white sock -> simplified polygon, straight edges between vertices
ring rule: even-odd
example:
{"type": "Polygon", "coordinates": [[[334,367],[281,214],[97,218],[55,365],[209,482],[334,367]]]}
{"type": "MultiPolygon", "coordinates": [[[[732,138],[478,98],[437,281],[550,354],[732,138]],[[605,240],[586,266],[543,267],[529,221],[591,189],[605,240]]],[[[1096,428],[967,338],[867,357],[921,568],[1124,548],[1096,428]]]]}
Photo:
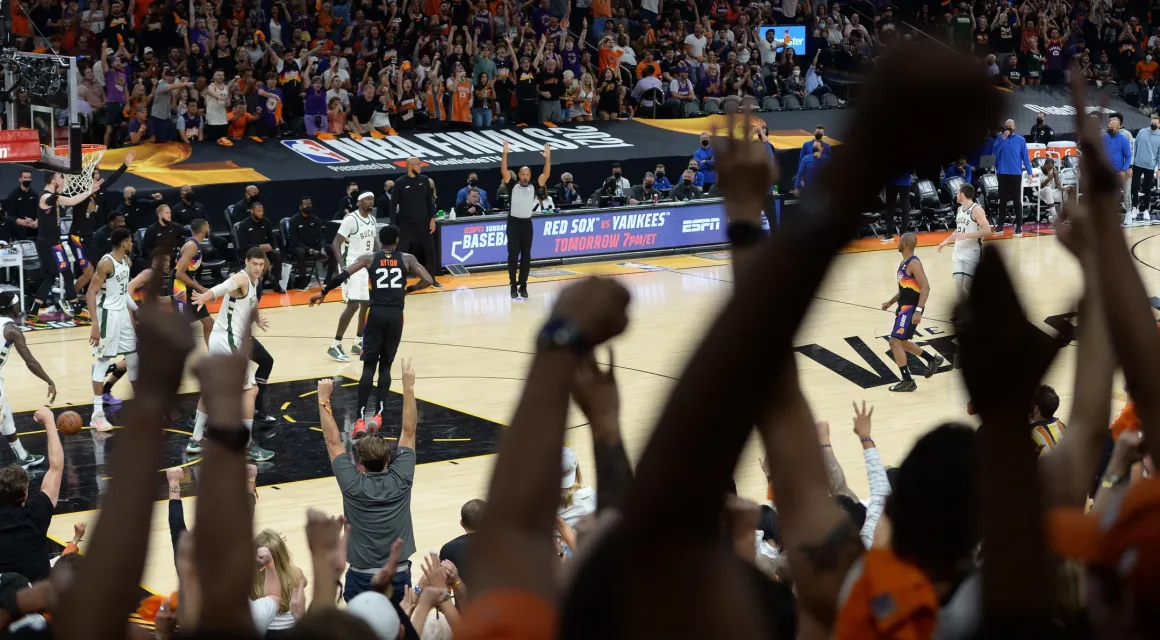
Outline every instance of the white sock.
{"type": "Polygon", "coordinates": [[[200,442],[202,439],[205,426],[208,420],[208,415],[200,411],[196,411],[195,423],[192,437],[195,442],[200,442]]]}
{"type": "Polygon", "coordinates": [[[361,336],[356,336],[355,344],[359,346],[361,346],[363,342],[363,337],[361,336]]]}
{"type": "Polygon", "coordinates": [[[250,434],[249,443],[253,443],[254,442],[252,434],[253,419],[244,419],[243,423],[248,433],[250,434]]]}
{"type": "Polygon", "coordinates": [[[18,459],[25,460],[28,456],[28,454],[22,445],[22,443],[17,439],[9,443],[11,449],[18,459]]]}
{"type": "Polygon", "coordinates": [[[103,415],[103,395],[94,395],[92,400],[93,406],[93,415],[103,415]]]}
{"type": "Polygon", "coordinates": [[[337,340],[332,341],[332,343],[331,347],[333,348],[337,348],[341,347],[341,340],[337,340]]]}

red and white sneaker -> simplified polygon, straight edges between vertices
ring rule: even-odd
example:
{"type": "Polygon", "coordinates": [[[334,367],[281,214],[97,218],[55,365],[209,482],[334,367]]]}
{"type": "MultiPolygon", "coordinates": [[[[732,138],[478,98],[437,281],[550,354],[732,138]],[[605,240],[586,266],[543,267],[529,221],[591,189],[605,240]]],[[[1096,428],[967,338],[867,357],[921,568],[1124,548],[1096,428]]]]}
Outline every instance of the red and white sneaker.
{"type": "Polygon", "coordinates": [[[368,428],[369,432],[377,434],[381,428],[382,423],[382,419],[381,414],[376,414],[370,421],[368,428]]]}
{"type": "Polygon", "coordinates": [[[368,431],[367,425],[364,419],[360,418],[355,421],[351,436],[351,440],[357,440],[367,435],[368,431]]]}
{"type": "Polygon", "coordinates": [[[114,427],[107,419],[103,413],[97,413],[92,416],[91,423],[91,427],[95,430],[103,433],[112,431],[114,427]]]}

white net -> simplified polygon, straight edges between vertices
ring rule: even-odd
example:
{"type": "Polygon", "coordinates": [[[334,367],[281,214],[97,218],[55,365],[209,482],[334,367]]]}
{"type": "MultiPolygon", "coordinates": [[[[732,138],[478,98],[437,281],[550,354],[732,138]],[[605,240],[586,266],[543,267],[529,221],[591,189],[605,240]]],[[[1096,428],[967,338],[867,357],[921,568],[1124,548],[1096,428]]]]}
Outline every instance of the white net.
{"type": "MultiPolygon", "coordinates": [[[[82,145],[82,167],[79,174],[63,174],[64,182],[64,194],[71,196],[86,192],[93,186],[93,172],[105,153],[106,147],[102,145],[82,145]]],[[[55,148],[56,155],[67,155],[68,147],[60,146],[55,148]]]]}

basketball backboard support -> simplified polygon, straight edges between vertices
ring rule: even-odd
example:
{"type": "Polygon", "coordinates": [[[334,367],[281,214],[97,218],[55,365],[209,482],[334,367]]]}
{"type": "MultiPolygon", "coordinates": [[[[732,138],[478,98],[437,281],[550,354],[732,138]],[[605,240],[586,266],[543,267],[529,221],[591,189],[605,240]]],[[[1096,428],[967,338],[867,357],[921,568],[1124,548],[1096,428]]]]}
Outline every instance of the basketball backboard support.
{"type": "Polygon", "coordinates": [[[33,162],[28,162],[11,153],[6,160],[3,156],[4,137],[0,137],[0,162],[16,162],[40,169],[72,174],[80,173],[82,169],[82,133],[77,106],[78,75],[75,57],[47,54],[37,54],[6,50],[0,53],[0,65],[3,69],[4,84],[0,89],[0,97],[9,100],[3,105],[5,113],[4,130],[31,129],[37,131],[40,145],[40,156],[33,162]]]}

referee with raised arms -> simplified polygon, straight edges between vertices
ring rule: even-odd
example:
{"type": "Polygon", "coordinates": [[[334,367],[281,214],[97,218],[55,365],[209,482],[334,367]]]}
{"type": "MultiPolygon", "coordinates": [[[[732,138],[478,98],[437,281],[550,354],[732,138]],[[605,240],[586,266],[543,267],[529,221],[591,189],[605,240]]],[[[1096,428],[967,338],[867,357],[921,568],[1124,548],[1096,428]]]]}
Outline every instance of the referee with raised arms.
{"type": "MultiPolygon", "coordinates": [[[[508,154],[511,146],[505,140],[501,164],[501,178],[508,187],[510,195],[510,207],[506,228],[508,252],[508,272],[512,299],[528,299],[527,283],[530,267],[533,234],[532,215],[537,203],[535,195],[537,187],[531,184],[531,169],[527,166],[521,167],[515,176],[508,169],[508,154]]],[[[545,144],[541,154],[544,158],[544,167],[536,182],[541,188],[546,185],[550,175],[550,144],[545,144]]]]}

